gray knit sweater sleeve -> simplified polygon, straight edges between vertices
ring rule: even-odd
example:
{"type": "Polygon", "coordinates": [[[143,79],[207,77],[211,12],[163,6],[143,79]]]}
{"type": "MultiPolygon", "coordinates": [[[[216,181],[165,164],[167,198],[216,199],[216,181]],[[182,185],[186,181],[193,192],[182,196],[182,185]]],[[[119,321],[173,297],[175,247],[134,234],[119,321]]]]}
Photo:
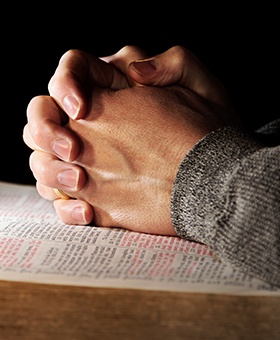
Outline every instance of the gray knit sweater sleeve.
{"type": "Polygon", "coordinates": [[[185,158],[179,168],[173,188],[171,202],[171,214],[174,227],[179,236],[209,245],[218,258],[239,270],[256,276],[272,284],[280,286],[280,146],[265,147],[249,135],[234,127],[227,127],[211,133],[198,142],[185,158]]]}

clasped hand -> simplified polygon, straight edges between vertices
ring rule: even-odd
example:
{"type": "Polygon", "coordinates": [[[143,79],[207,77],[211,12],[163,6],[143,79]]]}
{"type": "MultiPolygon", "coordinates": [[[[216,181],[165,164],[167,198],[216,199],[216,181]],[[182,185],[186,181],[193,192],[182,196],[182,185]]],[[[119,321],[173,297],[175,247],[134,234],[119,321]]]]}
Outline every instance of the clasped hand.
{"type": "Polygon", "coordinates": [[[49,84],[50,96],[39,96],[32,99],[28,105],[27,114],[28,122],[24,129],[23,137],[25,142],[33,151],[30,158],[30,167],[37,181],[37,189],[41,196],[49,200],[54,200],[54,206],[58,215],[66,224],[87,224],[92,223],[98,226],[112,226],[156,234],[175,235],[170,216],[170,199],[173,183],[180,163],[197,142],[208,133],[227,124],[239,124],[238,119],[221,84],[190,52],[181,47],[175,47],[156,57],[142,60],[147,56],[140,49],[130,46],[123,49],[115,55],[100,59],[79,51],[69,51],[62,58],[54,75],[49,84]],[[57,199],[53,190],[54,187],[62,189],[74,199],[66,200],[57,199]]]}

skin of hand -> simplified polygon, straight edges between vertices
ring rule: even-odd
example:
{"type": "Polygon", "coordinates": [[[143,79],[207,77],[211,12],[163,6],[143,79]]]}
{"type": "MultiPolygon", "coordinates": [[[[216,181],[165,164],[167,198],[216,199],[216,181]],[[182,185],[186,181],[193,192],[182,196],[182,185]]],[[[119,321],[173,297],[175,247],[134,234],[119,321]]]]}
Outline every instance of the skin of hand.
{"type": "MultiPolygon", "coordinates": [[[[118,91],[97,88],[93,91],[88,113],[84,119],[74,120],[70,119],[66,126],[76,135],[80,142],[81,150],[73,164],[54,159],[52,155],[36,149],[31,155],[30,166],[37,180],[37,187],[40,194],[47,199],[53,199],[53,190],[47,186],[46,173],[52,178],[50,163],[56,163],[54,172],[58,171],[60,178],[65,177],[64,181],[70,183],[75,176],[74,166],[78,165],[84,169],[87,175],[87,181],[81,191],[64,190],[75,198],[88,202],[94,208],[94,224],[98,226],[105,226],[120,227],[136,231],[156,234],[175,235],[170,216],[170,196],[177,170],[183,158],[198,141],[208,133],[225,125],[218,110],[203,98],[190,90],[175,85],[166,87],[136,86],[118,91]]],[[[52,102],[53,98],[45,96],[33,102],[31,110],[49,110],[48,101],[52,102]]]]}
{"type": "MultiPolygon", "coordinates": [[[[34,150],[41,150],[56,156],[55,160],[59,159],[64,161],[71,162],[75,160],[79,154],[80,150],[80,146],[79,142],[75,136],[65,125],[70,117],[74,119],[80,119],[86,114],[88,102],[87,91],[97,86],[116,90],[135,85],[135,81],[122,73],[134,59],[144,58],[147,55],[139,48],[132,46],[121,50],[115,55],[118,63],[121,66],[121,70],[116,68],[113,64],[114,56],[110,56],[112,63],[105,62],[101,59],[79,50],[68,50],[61,58],[57,68],[48,85],[50,94],[57,102],[49,102],[49,110],[37,111],[32,110],[33,102],[39,100],[36,97],[32,98],[27,108],[27,123],[24,127],[23,132],[23,139],[27,146],[34,150]],[[57,103],[63,110],[57,110],[57,103]]],[[[52,198],[57,200],[54,203],[55,208],[62,220],[70,224],[88,224],[93,218],[93,211],[91,206],[87,202],[80,200],[72,200],[68,201],[57,199],[59,197],[55,196],[52,198]]],[[[83,169],[76,166],[77,176],[78,177],[76,190],[81,190],[86,182],[86,174],[83,169]]],[[[57,181],[55,187],[61,187],[61,184],[57,181]]],[[[53,162],[54,169],[56,162],[53,162]]]]}
{"type": "MultiPolygon", "coordinates": [[[[98,59],[83,52],[74,50],[66,53],[61,59],[57,69],[49,84],[49,91],[56,102],[39,97],[32,99],[28,107],[28,123],[24,129],[24,139],[27,145],[34,150],[44,150],[53,156],[46,168],[42,167],[40,177],[45,170],[45,178],[40,182],[38,190],[44,196],[47,190],[49,199],[55,199],[54,204],[59,217],[66,223],[73,224],[89,224],[93,218],[93,207],[85,201],[80,199],[66,201],[58,199],[49,187],[58,187],[67,191],[71,185],[73,191],[80,191],[87,183],[87,174],[82,167],[68,164],[70,174],[72,170],[72,181],[68,182],[66,186],[59,182],[59,177],[61,163],[58,158],[73,162],[80,154],[80,143],[74,134],[63,126],[68,120],[63,110],[75,119],[81,119],[86,113],[89,99],[84,88],[107,87],[116,90],[126,88],[132,85],[140,85],[146,83],[150,85],[164,86],[175,83],[185,87],[195,92],[208,101],[209,105],[213,105],[220,111],[226,113],[220,117],[227,123],[240,123],[230,103],[226,92],[222,85],[200,62],[194,55],[182,47],[176,46],[159,55],[152,58],[145,59],[145,53],[139,48],[132,46],[126,46],[113,56],[98,59]],[[60,153],[55,153],[54,147],[58,143],[60,153]],[[34,101],[39,106],[39,110],[34,110],[34,101]],[[58,111],[57,103],[63,109],[58,111]],[[76,100],[69,100],[69,95],[76,100]],[[126,79],[122,75],[126,73],[126,79]]],[[[34,175],[36,179],[36,169],[34,175]]]]}

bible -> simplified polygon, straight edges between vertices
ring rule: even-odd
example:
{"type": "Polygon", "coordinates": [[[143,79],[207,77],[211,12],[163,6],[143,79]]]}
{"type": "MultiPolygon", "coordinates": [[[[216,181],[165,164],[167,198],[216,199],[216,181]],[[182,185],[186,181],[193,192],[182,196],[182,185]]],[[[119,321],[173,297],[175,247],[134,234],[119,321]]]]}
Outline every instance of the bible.
{"type": "Polygon", "coordinates": [[[92,226],[65,225],[58,218],[55,213],[52,202],[45,200],[37,193],[36,186],[1,182],[0,187],[0,280],[95,287],[138,289],[164,291],[232,294],[251,295],[280,295],[280,289],[271,286],[260,280],[235,270],[215,258],[211,250],[205,245],[171,236],[154,235],[135,232],[118,228],[107,228],[92,226]]]}

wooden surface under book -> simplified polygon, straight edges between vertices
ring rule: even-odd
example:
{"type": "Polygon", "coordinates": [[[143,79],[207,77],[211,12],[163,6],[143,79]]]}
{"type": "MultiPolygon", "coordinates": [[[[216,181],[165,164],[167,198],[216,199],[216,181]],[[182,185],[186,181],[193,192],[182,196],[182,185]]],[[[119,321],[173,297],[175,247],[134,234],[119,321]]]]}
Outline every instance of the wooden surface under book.
{"type": "Polygon", "coordinates": [[[52,340],[75,339],[79,340],[90,339],[98,340],[117,339],[147,340],[214,339],[228,340],[233,339],[280,339],[280,297],[254,296],[235,296],[211,294],[152,291],[127,289],[95,288],[14,282],[0,281],[0,340],[24,339],[33,340],[47,339],[52,340]]]}

